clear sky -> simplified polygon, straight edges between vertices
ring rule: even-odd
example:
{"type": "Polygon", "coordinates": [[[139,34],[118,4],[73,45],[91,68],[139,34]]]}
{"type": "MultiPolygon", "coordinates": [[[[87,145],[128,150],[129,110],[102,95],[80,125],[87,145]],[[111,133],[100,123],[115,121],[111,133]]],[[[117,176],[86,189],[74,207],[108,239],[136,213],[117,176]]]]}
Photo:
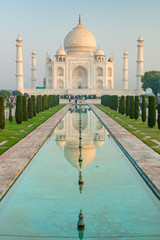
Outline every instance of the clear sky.
{"type": "Polygon", "coordinates": [[[97,44],[103,49],[108,58],[113,52],[115,65],[115,88],[122,88],[122,81],[123,53],[125,49],[128,51],[129,65],[129,88],[135,88],[136,84],[136,69],[137,47],[137,40],[140,34],[144,37],[144,71],[156,70],[160,70],[160,0],[0,0],[0,28],[1,32],[0,45],[0,89],[16,89],[16,83],[15,73],[16,69],[16,52],[15,41],[19,33],[23,40],[24,79],[24,84],[25,88],[31,88],[31,53],[34,48],[37,53],[37,65],[38,85],[41,86],[43,78],[45,75],[45,58],[47,51],[52,59],[58,47],[63,46],[64,39],[67,33],[73,29],[78,23],[78,15],[81,14],[82,18],[82,24],[95,36],[97,44]]]}

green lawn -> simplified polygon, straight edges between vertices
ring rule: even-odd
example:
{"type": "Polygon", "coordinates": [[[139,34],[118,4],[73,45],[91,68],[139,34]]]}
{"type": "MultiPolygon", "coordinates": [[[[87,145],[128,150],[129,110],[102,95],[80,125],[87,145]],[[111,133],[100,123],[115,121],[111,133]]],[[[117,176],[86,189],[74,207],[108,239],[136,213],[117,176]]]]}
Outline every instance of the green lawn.
{"type": "Polygon", "coordinates": [[[142,121],[140,116],[138,120],[131,119],[125,115],[123,115],[113,110],[112,110],[108,107],[106,107],[102,105],[95,105],[113,119],[130,132],[134,135],[140,139],[155,151],[160,154],[160,146],[152,140],[156,140],[160,142],[160,130],[158,129],[157,122],[156,125],[154,128],[149,128],[147,124],[147,120],[144,124],[142,121]]]}
{"type": "Polygon", "coordinates": [[[0,143],[6,140],[8,141],[5,144],[1,145],[0,146],[0,155],[7,150],[16,143],[27,135],[31,132],[37,127],[44,122],[58,111],[63,107],[66,105],[59,105],[42,112],[38,113],[36,117],[33,118],[23,122],[20,124],[16,124],[15,120],[14,118],[11,127],[9,121],[7,118],[5,129],[1,132],[0,133],[0,143]]]}

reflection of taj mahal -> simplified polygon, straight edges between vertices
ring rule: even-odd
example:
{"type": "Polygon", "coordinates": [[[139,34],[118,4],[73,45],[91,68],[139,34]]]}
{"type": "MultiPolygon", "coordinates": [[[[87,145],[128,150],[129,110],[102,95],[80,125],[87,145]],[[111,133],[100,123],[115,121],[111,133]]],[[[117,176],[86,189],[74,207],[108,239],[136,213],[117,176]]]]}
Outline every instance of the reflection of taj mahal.
{"type": "MultiPolygon", "coordinates": [[[[80,170],[79,163],[79,152],[80,154],[79,145],[79,118],[80,112],[79,114],[80,108],[78,107],[72,107],[61,122],[58,125],[54,131],[55,139],[58,146],[62,149],[64,148],[64,154],[66,159],[75,167],[79,170],[80,170]]],[[[108,133],[100,122],[95,116],[94,118],[94,114],[89,108],[81,106],[81,113],[82,123],[81,128],[82,144],[82,148],[81,152],[83,161],[82,160],[82,165],[81,170],[85,167],[91,162],[92,162],[95,156],[96,150],[97,149],[95,148],[100,149],[104,143],[105,139],[105,135],[109,135],[108,133]]]]}

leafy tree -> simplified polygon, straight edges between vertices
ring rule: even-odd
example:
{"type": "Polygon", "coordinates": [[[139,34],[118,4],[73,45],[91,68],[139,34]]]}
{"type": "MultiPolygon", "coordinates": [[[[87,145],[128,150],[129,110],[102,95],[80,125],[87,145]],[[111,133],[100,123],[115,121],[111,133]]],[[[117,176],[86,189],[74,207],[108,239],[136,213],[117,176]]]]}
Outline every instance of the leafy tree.
{"type": "Polygon", "coordinates": [[[152,91],[156,97],[157,99],[157,94],[160,93],[160,71],[148,71],[150,72],[145,72],[141,79],[142,83],[142,86],[143,90],[147,90],[145,89],[150,88],[152,89],[152,91]]]}
{"type": "Polygon", "coordinates": [[[148,126],[152,128],[155,126],[156,122],[156,106],[155,97],[153,96],[149,96],[148,111],[148,126]]]}
{"type": "Polygon", "coordinates": [[[29,94],[28,93],[24,93],[24,97],[25,95],[27,99],[29,96],[29,94]]]}
{"type": "Polygon", "coordinates": [[[130,96],[130,118],[133,119],[134,119],[134,96],[130,96]]]}
{"type": "Polygon", "coordinates": [[[26,96],[22,96],[23,104],[23,121],[28,121],[28,114],[27,107],[26,96]]]}
{"type": "Polygon", "coordinates": [[[129,116],[130,108],[130,96],[127,95],[126,98],[126,116],[129,116]]]}
{"type": "Polygon", "coordinates": [[[16,122],[17,124],[21,124],[23,120],[23,108],[22,99],[22,95],[17,95],[16,104],[16,114],[15,112],[16,122]]]}
{"type": "Polygon", "coordinates": [[[9,104],[9,117],[10,127],[12,122],[13,121],[12,112],[11,104],[9,104]]]}
{"type": "Polygon", "coordinates": [[[5,127],[5,119],[4,104],[4,97],[2,96],[0,96],[0,126],[1,132],[5,127]]]}
{"type": "Polygon", "coordinates": [[[12,95],[15,96],[22,95],[22,93],[20,91],[16,90],[14,91],[12,91],[12,95]]]}
{"type": "Polygon", "coordinates": [[[142,118],[143,124],[146,120],[146,106],[145,97],[143,94],[142,99],[142,118]]]}
{"type": "Polygon", "coordinates": [[[5,100],[6,99],[8,99],[6,98],[11,96],[9,95],[11,95],[9,91],[5,90],[1,90],[0,92],[0,96],[3,96],[5,100]]]}
{"type": "Polygon", "coordinates": [[[33,115],[35,118],[36,114],[36,108],[35,95],[31,95],[32,102],[33,110],[33,115]]]}
{"type": "Polygon", "coordinates": [[[137,120],[139,116],[139,96],[135,96],[135,101],[134,112],[134,116],[135,120],[137,120]]]}
{"type": "Polygon", "coordinates": [[[31,118],[29,119],[33,118],[33,110],[32,99],[30,98],[28,98],[28,118],[31,118]]]}
{"type": "Polygon", "coordinates": [[[158,125],[158,129],[160,129],[160,104],[158,104],[158,117],[157,121],[158,125]]]}

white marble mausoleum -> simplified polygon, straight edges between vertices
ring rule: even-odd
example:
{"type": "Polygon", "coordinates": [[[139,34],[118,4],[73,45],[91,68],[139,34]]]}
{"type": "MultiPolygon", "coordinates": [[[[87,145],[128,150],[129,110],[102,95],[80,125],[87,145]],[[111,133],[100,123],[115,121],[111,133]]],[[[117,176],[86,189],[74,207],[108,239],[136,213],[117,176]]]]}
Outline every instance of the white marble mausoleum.
{"type": "Polygon", "coordinates": [[[18,36],[16,45],[17,47],[17,57],[16,61],[17,65],[16,69],[17,89],[24,93],[24,92],[35,95],[42,94],[70,94],[75,95],[80,94],[84,95],[95,94],[99,96],[104,94],[131,95],[140,94],[142,93],[141,84],[141,77],[143,74],[143,39],[141,36],[138,40],[137,63],[137,89],[128,90],[128,54],[126,50],[123,55],[123,70],[122,89],[114,89],[114,62],[113,55],[108,58],[100,47],[96,48],[96,40],[92,33],[85,27],[81,24],[81,20],[80,16],[78,25],[71,30],[66,36],[64,40],[64,48],[59,48],[56,52],[52,60],[47,52],[46,57],[45,89],[37,89],[37,79],[36,56],[35,49],[32,53],[32,76],[31,81],[32,85],[32,89],[24,89],[23,80],[23,70],[22,47],[22,40],[20,36],[18,36]]]}

